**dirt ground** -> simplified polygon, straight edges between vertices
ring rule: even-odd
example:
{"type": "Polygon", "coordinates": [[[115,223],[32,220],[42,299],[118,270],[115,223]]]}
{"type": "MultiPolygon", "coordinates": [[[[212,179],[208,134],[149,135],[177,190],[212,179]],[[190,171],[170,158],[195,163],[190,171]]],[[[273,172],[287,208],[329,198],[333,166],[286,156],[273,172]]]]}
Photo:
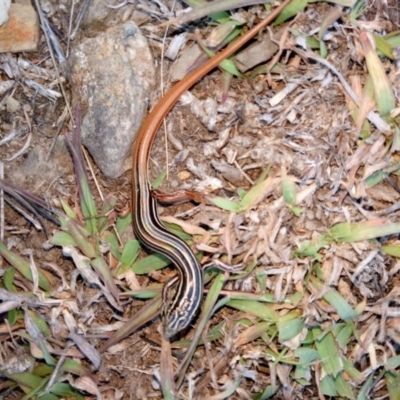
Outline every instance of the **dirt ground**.
{"type": "MultiPolygon", "coordinates": [[[[187,149],[194,166],[174,157],[180,152],[170,143],[167,158],[163,128],[159,133],[151,153],[151,177],[155,178],[169,165],[169,175],[160,188],[168,192],[181,188],[203,188],[207,179],[218,178],[223,184],[211,194],[236,200],[238,188],[248,191],[267,167],[275,183],[256,206],[242,213],[230,213],[210,204],[188,204],[158,208],[161,216],[172,215],[183,219],[192,226],[219,233],[210,235],[209,242],[202,241],[203,249],[212,248],[217,256],[228,252],[231,265],[251,261],[253,254],[257,261],[255,270],[243,279],[226,282],[224,290],[255,292],[260,289],[255,273],[267,268],[266,289],[279,301],[299,290],[315,262],[310,258],[292,255],[302,243],[326,232],[338,222],[364,222],[380,217],[399,223],[398,204],[400,198],[397,151],[387,153],[393,139],[371,125],[371,138],[365,150],[351,115],[348,96],[336,75],[322,64],[285,48],[279,60],[285,67],[277,74],[261,73],[251,79],[233,77],[224,111],[220,112],[216,131],[211,133],[187,107],[178,103],[167,118],[167,126],[187,149]],[[298,216],[282,199],[281,181],[285,176],[295,183],[301,212],[298,216]],[[236,172],[218,171],[213,162],[231,160],[236,172]],[[373,173],[382,172],[387,177],[371,187],[364,183],[373,173]],[[270,100],[291,84],[296,87],[272,107],[270,100]],[[229,133],[226,140],[219,135],[227,128],[229,133]],[[218,140],[226,141],[218,148],[218,140]]],[[[121,295],[122,312],[116,312],[94,286],[77,276],[76,291],[60,290],[58,300],[75,299],[77,311],[61,305],[38,308],[43,319],[53,327],[50,341],[55,348],[64,349],[71,343],[72,355],[91,373],[104,398],[139,399],[162,398],[159,380],[161,343],[159,318],[153,321],[124,340],[111,351],[103,353],[101,366],[97,370],[68,339],[65,310],[73,316],[77,329],[96,350],[128,319],[141,310],[145,301],[121,295]]],[[[60,209],[60,198],[73,207],[77,199],[77,188],[72,160],[62,137],[73,128],[66,114],[65,98],[50,100],[37,93],[20,79],[12,94],[19,107],[12,109],[2,101],[9,92],[0,97],[0,141],[15,132],[14,137],[0,146],[5,179],[45,200],[49,205],[60,209]]],[[[232,326],[238,310],[222,307],[210,320],[209,329],[221,323],[228,327],[221,338],[206,348],[198,346],[178,398],[218,398],[251,399],[268,385],[278,383],[280,389],[272,398],[324,399],[317,381],[322,377],[314,371],[307,385],[296,380],[290,363],[275,370],[274,360],[264,348],[280,353],[282,343],[259,338],[237,347],[237,338],[244,326],[232,326]],[[241,372],[239,388],[229,397],[210,397],[228,389],[241,372]]],[[[368,310],[356,323],[360,336],[368,335],[384,354],[398,355],[397,315],[386,314],[396,320],[390,323],[372,307],[388,296],[399,283],[397,258],[375,250],[377,243],[397,243],[397,234],[386,234],[384,239],[331,244],[322,248],[319,268],[353,308],[363,302],[368,310]]],[[[325,40],[328,52],[327,59],[354,88],[366,82],[367,71],[359,40],[360,31],[375,28],[376,32],[387,34],[400,30],[400,6],[396,0],[366,1],[367,9],[358,20],[358,25],[344,14],[329,30],[329,35],[325,40]]],[[[56,246],[49,248],[44,245],[58,227],[43,217],[39,218],[47,232],[36,226],[16,209],[23,206],[5,194],[4,219],[4,243],[22,256],[30,248],[37,265],[51,271],[50,265],[56,265],[68,283],[74,278],[75,264],[56,246]]],[[[157,26],[165,18],[157,2],[129,2],[118,10],[110,9],[115,21],[137,15],[144,35],[148,38],[158,70],[163,61],[164,85],[171,86],[168,81],[173,63],[160,57],[172,37],[187,28],[171,28],[163,43],[165,29],[157,26]]],[[[0,82],[9,80],[4,64],[24,59],[44,70],[45,78],[28,69],[22,75],[58,91],[57,79],[43,34],[39,53],[0,54],[0,82]]],[[[327,302],[311,302],[310,297],[323,298],[317,291],[303,298],[296,307],[310,327],[341,319],[327,302]]],[[[91,167],[103,194],[117,197],[117,212],[129,206],[131,182],[130,171],[115,180],[106,180],[92,161],[91,167]]],[[[317,29],[335,4],[322,2],[311,4],[291,22],[291,38],[296,30],[308,34],[317,29]]],[[[221,70],[215,70],[195,85],[191,92],[201,101],[213,98],[222,111],[223,78],[221,70]]],[[[40,4],[64,39],[68,34],[71,2],[47,0],[40,4]]],[[[381,58],[398,106],[400,90],[399,70],[391,59],[381,58]]],[[[175,273],[172,267],[136,278],[141,288],[155,282],[164,282],[175,273]]],[[[372,352],[351,357],[359,371],[368,371],[372,352]]],[[[1,386],[0,399],[22,399],[22,390],[1,386]]],[[[174,369],[186,353],[186,345],[178,342],[172,348],[174,369]]],[[[388,392],[382,380],[375,375],[376,383],[370,398],[386,397],[388,392]]],[[[3,360],[12,352],[7,331],[1,331],[3,360]]],[[[204,22],[193,22],[186,27],[192,32],[198,26],[204,38],[212,28],[204,22]]],[[[94,32],[83,24],[71,47],[94,32]]],[[[262,7],[252,6],[242,16],[255,19],[262,7]]],[[[102,204],[91,173],[88,178],[97,204],[102,204]]],[[[15,280],[16,291],[27,291],[28,282],[15,280]]],[[[96,398],[84,380],[81,387],[88,398],[96,398]]],[[[66,374],[63,379],[79,389],[76,377],[66,374]]],[[[63,83],[69,101],[72,92],[66,79],[63,83]]],[[[352,381],[357,395],[363,382],[352,381]]],[[[356,351],[354,342],[347,347],[348,354],[356,351]]],[[[274,308],[279,313],[285,309],[284,302],[274,308]]],[[[1,266],[3,274],[8,265],[3,258],[1,266]]],[[[387,306],[399,303],[395,295],[387,306]]],[[[55,273],[57,285],[61,286],[60,276],[55,273]]],[[[133,237],[131,227],[124,236],[133,237]]],[[[130,286],[118,281],[118,288],[130,286]]],[[[84,2],[77,1],[77,11],[84,2]]],[[[162,2],[170,8],[172,2],[162,2]]],[[[1,324],[5,326],[3,312],[1,324]]]]}

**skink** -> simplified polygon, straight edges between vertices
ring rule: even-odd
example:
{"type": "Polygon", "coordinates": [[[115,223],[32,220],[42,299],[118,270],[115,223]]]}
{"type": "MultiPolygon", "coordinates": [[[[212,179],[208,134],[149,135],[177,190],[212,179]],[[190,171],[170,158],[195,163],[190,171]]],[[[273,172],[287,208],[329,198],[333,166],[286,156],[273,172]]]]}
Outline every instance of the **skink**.
{"type": "Polygon", "coordinates": [[[282,9],[288,5],[291,0],[286,0],[265,19],[251,29],[230,46],[213,57],[189,74],[182,80],[170,89],[149,114],[141,127],[134,144],[132,166],[132,216],[133,230],[136,237],[144,246],[167,257],[178,269],[180,277],[174,296],[164,311],[163,329],[165,338],[170,338],[183,329],[187,327],[195,315],[201,304],[203,292],[203,281],[201,267],[193,252],[185,242],[167,230],[160,221],[157,211],[156,199],[152,196],[148,173],[148,166],[150,150],[156,134],[161,123],[183,93],[214,68],[223,60],[238,50],[247,42],[278,16],[282,9]]]}

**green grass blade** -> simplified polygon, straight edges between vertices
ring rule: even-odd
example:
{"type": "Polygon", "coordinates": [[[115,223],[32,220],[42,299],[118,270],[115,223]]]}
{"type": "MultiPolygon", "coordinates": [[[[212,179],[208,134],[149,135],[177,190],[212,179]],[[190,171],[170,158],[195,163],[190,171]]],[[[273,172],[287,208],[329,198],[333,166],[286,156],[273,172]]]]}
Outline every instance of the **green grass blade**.
{"type": "MultiPolygon", "coordinates": [[[[15,253],[7,249],[3,242],[0,241],[0,253],[7,261],[10,264],[22,275],[31,282],[33,282],[32,272],[31,271],[30,264],[27,260],[15,253]]],[[[39,279],[39,284],[40,288],[48,292],[51,290],[50,282],[41,269],[37,267],[39,279]]]]}
{"type": "Polygon", "coordinates": [[[238,203],[217,196],[209,199],[210,202],[216,206],[224,210],[232,212],[240,212],[240,207],[238,203]]]}
{"type": "Polygon", "coordinates": [[[74,221],[70,219],[67,223],[66,229],[73,238],[79,248],[85,256],[91,259],[96,257],[96,251],[89,240],[89,236],[86,232],[85,228],[84,228],[79,225],[74,221]]]}
{"type": "Polygon", "coordinates": [[[75,212],[69,205],[65,200],[61,199],[60,198],[60,202],[66,216],[74,220],[78,220],[77,215],[75,212]]]}
{"type": "Polygon", "coordinates": [[[77,400],[82,399],[84,399],[84,396],[80,395],[70,384],[62,382],[57,382],[52,386],[50,390],[53,394],[58,396],[62,398],[72,398],[77,400]]]}
{"type": "Polygon", "coordinates": [[[308,0],[292,0],[292,2],[287,6],[285,8],[275,20],[273,24],[273,26],[277,26],[279,25],[290,18],[302,12],[306,7],[308,3],[308,0]]]}
{"type": "Polygon", "coordinates": [[[273,309],[262,303],[254,301],[234,300],[230,300],[227,304],[228,306],[236,309],[253,315],[267,321],[273,322],[277,322],[278,318],[276,313],[273,309]]]}
{"type": "Polygon", "coordinates": [[[9,292],[13,292],[14,290],[13,282],[14,280],[15,272],[15,268],[13,267],[8,267],[4,272],[2,279],[4,286],[9,292]]]}
{"type": "Polygon", "coordinates": [[[376,46],[380,53],[392,60],[394,59],[392,51],[392,46],[389,41],[388,41],[380,35],[376,34],[372,34],[376,46]]]}
{"type": "Polygon", "coordinates": [[[387,388],[389,392],[389,396],[390,400],[396,400],[400,399],[400,376],[398,373],[392,372],[386,372],[385,377],[387,388]]]}
{"type": "Polygon", "coordinates": [[[292,339],[298,335],[303,329],[305,325],[305,320],[302,318],[297,318],[288,322],[281,326],[279,326],[279,341],[282,342],[288,341],[292,339]]]}
{"type": "Polygon", "coordinates": [[[323,298],[333,307],[341,318],[345,321],[353,320],[357,318],[357,313],[341,295],[335,289],[331,288],[328,289],[316,278],[312,276],[310,278],[310,283],[319,291],[325,290],[323,298]]]}
{"type": "Polygon", "coordinates": [[[281,184],[282,186],[282,192],[283,198],[286,204],[292,206],[296,205],[296,186],[293,177],[287,176],[285,176],[282,180],[281,184]]]}
{"type": "Polygon", "coordinates": [[[256,205],[264,198],[266,191],[273,189],[276,183],[273,182],[271,177],[267,177],[265,180],[252,186],[248,192],[244,196],[240,203],[240,211],[245,211],[252,207],[256,205]]]}
{"type": "Polygon", "coordinates": [[[80,376],[86,375],[90,377],[91,375],[80,363],[74,360],[70,359],[66,359],[62,365],[60,369],[61,371],[66,372],[72,373],[72,374],[80,376]]]}
{"type": "Polygon", "coordinates": [[[361,32],[359,36],[360,42],[365,53],[365,58],[368,70],[373,82],[373,84],[375,91],[375,96],[379,112],[382,117],[388,116],[395,107],[396,101],[392,90],[392,86],[389,80],[382,64],[372,45],[373,37],[365,32],[361,32]]]}
{"type": "Polygon", "coordinates": [[[328,375],[326,375],[321,379],[320,384],[320,386],[323,394],[325,395],[334,397],[337,396],[337,393],[334,380],[332,376],[328,375]]]}
{"type": "Polygon", "coordinates": [[[121,258],[120,248],[120,244],[117,235],[113,232],[109,231],[104,233],[103,238],[104,241],[107,242],[110,247],[110,251],[113,256],[118,260],[122,259],[121,258]]]}
{"type": "Polygon", "coordinates": [[[170,264],[170,262],[165,256],[158,254],[153,254],[146,257],[136,262],[132,265],[132,271],[136,274],[140,275],[147,274],[151,271],[162,269],[170,264]]]}
{"type": "Polygon", "coordinates": [[[37,322],[38,318],[33,318],[34,313],[29,311],[30,310],[25,309],[24,317],[25,326],[27,331],[31,337],[33,342],[38,346],[39,346],[45,360],[47,364],[52,366],[57,364],[54,359],[53,359],[48,350],[46,341],[42,333],[37,325],[36,326],[35,319],[37,322]]]}
{"type": "Polygon", "coordinates": [[[378,238],[384,236],[400,233],[400,223],[393,223],[387,222],[383,219],[376,219],[365,222],[351,224],[347,222],[340,223],[332,227],[329,233],[331,237],[327,236],[327,239],[337,242],[354,242],[378,238]]]}
{"type": "MultiPolygon", "coordinates": [[[[213,17],[214,20],[220,21],[224,21],[226,15],[230,15],[227,13],[223,13],[224,11],[246,6],[247,5],[261,4],[265,2],[264,0],[258,0],[260,1],[252,0],[253,1],[245,0],[214,0],[214,1],[202,3],[194,8],[190,11],[186,13],[182,14],[171,22],[181,24],[189,22],[207,16],[213,17]]],[[[194,0],[189,2],[193,6],[194,0]]],[[[195,2],[198,4],[200,2],[195,2]]]]}
{"type": "Polygon", "coordinates": [[[382,253],[393,256],[399,258],[400,256],[400,245],[389,245],[385,246],[382,246],[381,251],[382,253]]]}
{"type": "Polygon", "coordinates": [[[374,382],[374,376],[375,375],[371,374],[370,375],[361,388],[357,396],[357,400],[364,400],[369,398],[368,394],[374,382]]]}
{"type": "Polygon", "coordinates": [[[116,273],[116,276],[119,276],[129,269],[132,266],[136,259],[138,255],[139,248],[140,246],[138,240],[128,239],[125,244],[121,257],[120,261],[121,263],[116,273]]]}
{"type": "Polygon", "coordinates": [[[334,382],[336,390],[339,395],[340,396],[351,400],[355,399],[350,383],[344,379],[344,377],[342,373],[341,373],[336,377],[334,377],[334,382]]]}
{"type": "Polygon", "coordinates": [[[316,350],[318,351],[321,362],[325,372],[334,378],[343,370],[343,364],[340,356],[338,350],[333,334],[329,332],[321,336],[322,331],[318,328],[314,328],[312,331],[316,340],[315,341],[316,350]]]}
{"type": "Polygon", "coordinates": [[[73,237],[67,232],[61,232],[61,231],[53,234],[53,236],[50,240],[51,243],[56,246],[60,246],[61,247],[71,245],[69,246],[77,247],[77,244],[73,237]]]}
{"type": "Polygon", "coordinates": [[[129,214],[123,217],[118,217],[116,223],[116,227],[119,234],[120,235],[124,234],[126,230],[132,223],[132,213],[129,213],[129,214]]]}

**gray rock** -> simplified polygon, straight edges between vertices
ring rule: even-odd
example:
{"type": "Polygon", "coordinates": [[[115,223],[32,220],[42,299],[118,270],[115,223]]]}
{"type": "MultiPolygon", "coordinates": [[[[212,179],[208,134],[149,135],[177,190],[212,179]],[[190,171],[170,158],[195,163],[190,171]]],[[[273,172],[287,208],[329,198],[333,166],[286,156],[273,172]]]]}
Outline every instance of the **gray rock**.
{"type": "Polygon", "coordinates": [[[118,6],[118,4],[123,4],[124,1],[92,0],[91,0],[84,17],[83,24],[83,29],[84,27],[86,37],[94,37],[103,32],[107,29],[125,22],[128,21],[134,21],[139,26],[151,20],[151,14],[148,12],[142,11],[135,5],[133,0],[129,1],[125,6],[118,6]],[[108,4],[115,4],[115,6],[108,6],[108,4]]]}
{"type": "Polygon", "coordinates": [[[91,1],[85,15],[84,21],[84,25],[87,30],[92,31],[98,31],[101,29],[106,29],[108,25],[106,20],[109,15],[113,13],[114,10],[107,6],[106,1],[102,0],[91,0],[91,1]]]}
{"type": "Polygon", "coordinates": [[[225,179],[233,184],[238,187],[239,187],[244,184],[244,179],[239,170],[231,165],[227,164],[225,161],[221,161],[213,160],[211,162],[212,167],[222,174],[221,175],[225,178],[225,179]]]}
{"type": "Polygon", "coordinates": [[[204,53],[199,46],[196,44],[184,50],[176,62],[173,66],[170,78],[172,82],[178,81],[184,78],[187,74],[189,69],[204,53]]]}
{"type": "Polygon", "coordinates": [[[280,48],[273,42],[272,42],[269,36],[265,35],[262,40],[251,44],[237,55],[234,60],[235,64],[239,71],[243,73],[261,63],[270,60],[278,50],[280,48]]]}
{"type": "Polygon", "coordinates": [[[147,42],[136,25],[132,22],[128,22],[122,25],[109,29],[95,38],[91,38],[86,40],[73,50],[69,61],[71,72],[71,82],[75,104],[80,103],[86,113],[82,122],[82,141],[105,176],[112,179],[119,176],[131,167],[130,162],[132,144],[146,114],[147,108],[147,99],[153,88],[155,80],[155,70],[151,53],[147,42]]]}

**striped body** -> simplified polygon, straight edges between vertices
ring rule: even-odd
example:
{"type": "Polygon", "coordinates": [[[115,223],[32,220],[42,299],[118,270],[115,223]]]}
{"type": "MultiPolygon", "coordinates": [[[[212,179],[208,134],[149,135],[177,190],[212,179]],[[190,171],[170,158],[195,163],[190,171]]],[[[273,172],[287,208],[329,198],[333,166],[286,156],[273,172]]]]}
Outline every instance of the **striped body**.
{"type": "Polygon", "coordinates": [[[182,240],[170,232],[164,227],[159,219],[156,208],[156,202],[151,196],[149,184],[146,182],[141,182],[138,179],[133,190],[135,207],[132,211],[133,225],[134,234],[138,240],[151,250],[164,255],[179,269],[180,277],[176,290],[176,294],[165,311],[164,319],[163,323],[164,327],[164,335],[168,338],[174,335],[187,326],[199,307],[202,299],[203,287],[202,271],[199,263],[195,256],[187,244],[182,240]],[[140,189],[141,184],[146,186],[146,190],[140,189]]]}
{"type": "Polygon", "coordinates": [[[283,8],[287,6],[291,0],[286,0],[264,20],[247,32],[235,42],[190,73],[173,87],[157,104],[147,117],[140,129],[133,148],[132,165],[132,212],[133,230],[137,239],[149,249],[164,255],[176,266],[180,274],[180,278],[175,295],[165,312],[164,321],[164,336],[169,338],[188,326],[199,308],[202,300],[203,286],[202,271],[199,263],[192,251],[185,242],[167,230],[160,221],[157,212],[156,203],[151,194],[148,176],[148,162],[151,147],[158,129],[163,119],[179,99],[181,95],[225,59],[241,48],[248,41],[279,15],[283,8]]]}

